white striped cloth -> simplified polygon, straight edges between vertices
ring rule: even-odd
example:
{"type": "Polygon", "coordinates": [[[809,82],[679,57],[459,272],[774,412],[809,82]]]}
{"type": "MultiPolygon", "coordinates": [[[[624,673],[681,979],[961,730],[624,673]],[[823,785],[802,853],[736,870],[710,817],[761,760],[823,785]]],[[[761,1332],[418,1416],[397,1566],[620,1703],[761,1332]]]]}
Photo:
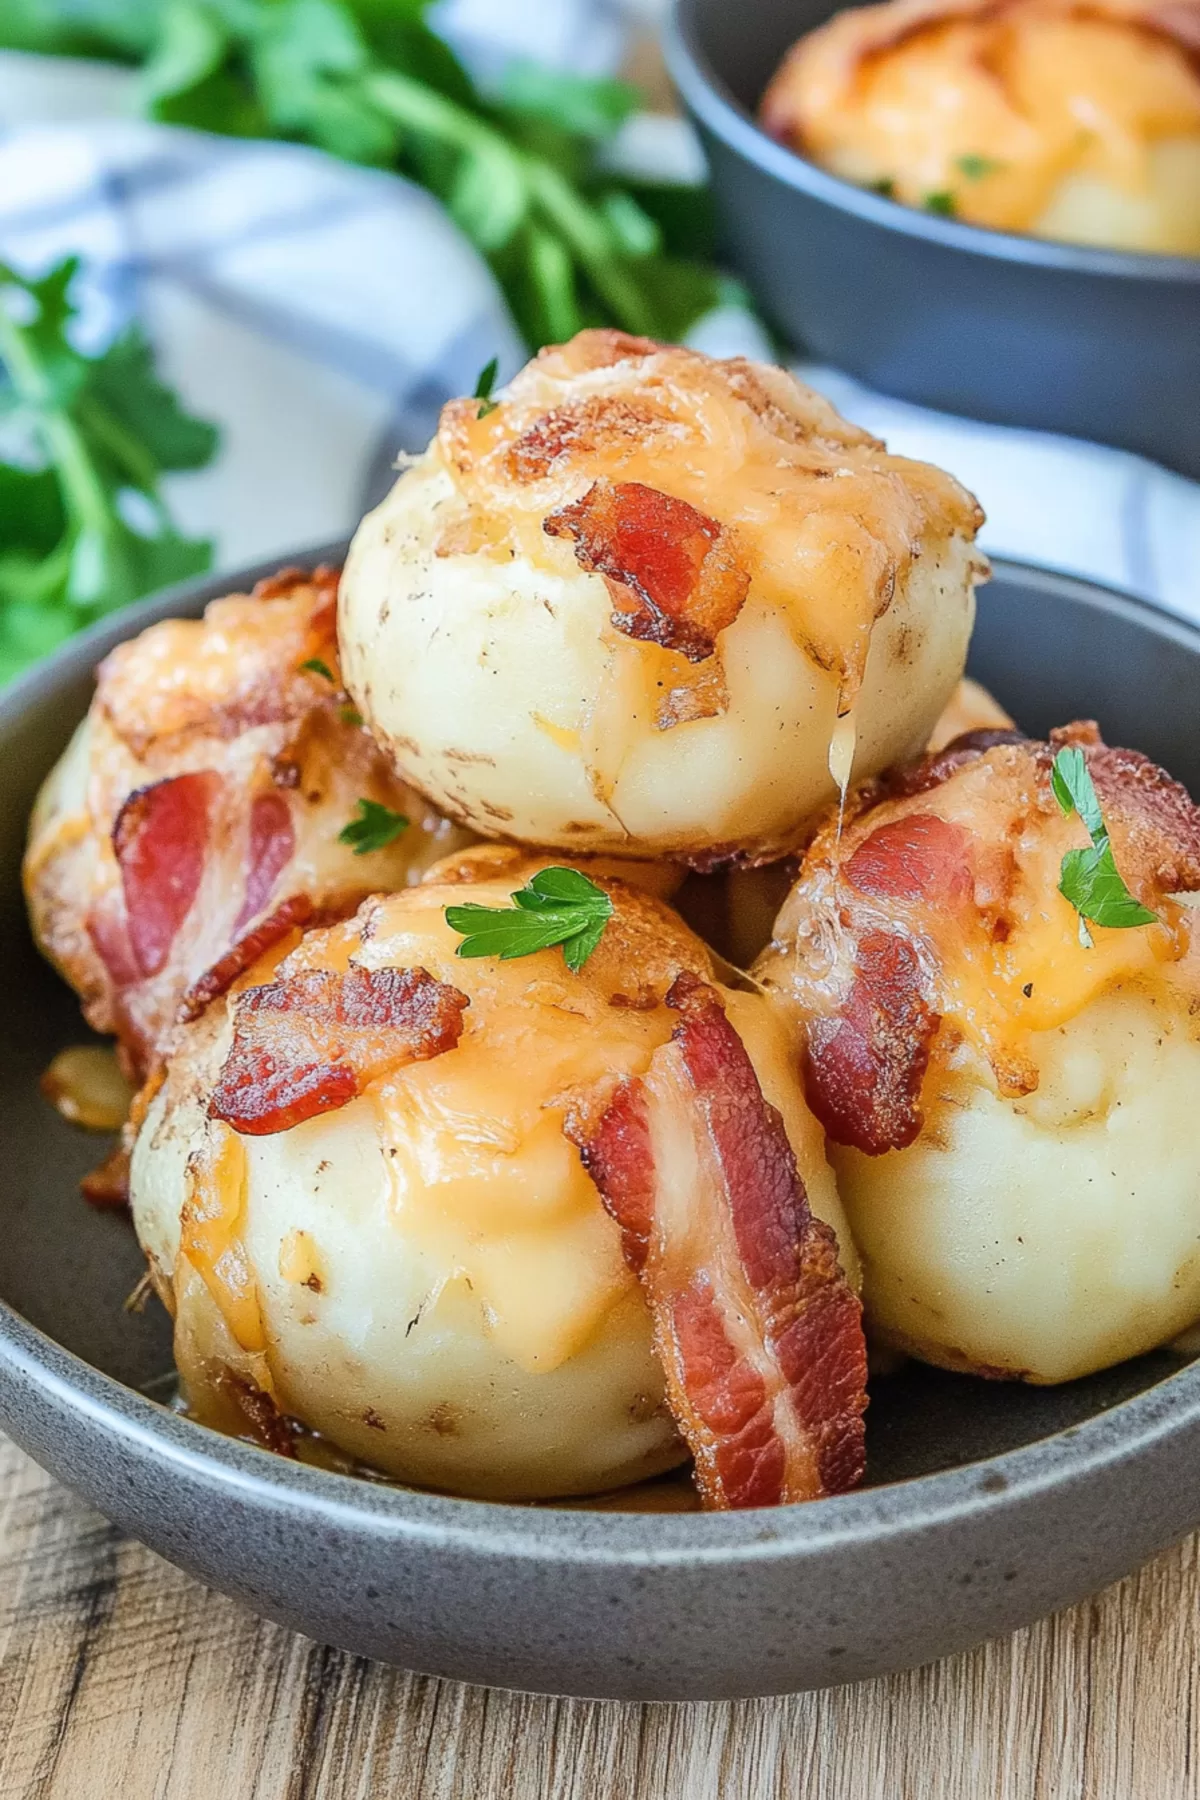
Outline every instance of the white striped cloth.
{"type": "MultiPolygon", "coordinates": [[[[525,354],[488,269],[428,195],[396,177],[353,168],[303,148],[209,137],[130,119],[131,76],[120,69],[0,54],[0,256],[31,272],[77,250],[90,270],[83,330],[99,342],[136,314],[156,345],[163,373],[196,412],[220,424],[223,449],[210,470],[171,478],[169,499],[186,529],[215,536],[224,568],[271,557],[347,532],[386,485],[395,452],[424,445],[445,397],[469,391],[492,354],[510,374],[525,354]]],[[[988,514],[987,548],[1111,583],[1200,620],[1200,486],[1122,452],[1047,435],[982,425],[889,400],[833,369],[802,369],[844,412],[903,452],[942,463],[978,494],[988,514]]],[[[629,0],[442,0],[441,27],[478,72],[494,75],[507,54],[534,54],[559,66],[599,74],[620,62],[629,0]]],[[[678,173],[694,165],[696,152],[681,122],[644,119],[628,130],[624,153],[678,173]]],[[[763,348],[752,319],[725,311],[701,323],[693,340],[719,353],[763,348]]]]}

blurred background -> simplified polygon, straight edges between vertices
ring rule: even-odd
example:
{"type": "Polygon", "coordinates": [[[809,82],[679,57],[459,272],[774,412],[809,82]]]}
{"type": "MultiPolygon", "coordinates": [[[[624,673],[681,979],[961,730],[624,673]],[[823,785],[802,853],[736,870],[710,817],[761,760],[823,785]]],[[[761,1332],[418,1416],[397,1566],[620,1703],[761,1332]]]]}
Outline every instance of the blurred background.
{"type": "Polygon", "coordinates": [[[721,250],[699,145],[676,107],[659,52],[659,0],[0,0],[0,679],[9,680],[80,627],[174,579],[278,557],[345,535],[388,485],[397,453],[422,449],[448,396],[470,392],[493,357],[502,382],[536,346],[601,322],[715,351],[781,357],[895,449],[941,462],[975,490],[988,511],[987,548],[1103,580],[1200,619],[1200,487],[1136,456],[1060,437],[975,423],[888,399],[772,336],[721,250]]]}

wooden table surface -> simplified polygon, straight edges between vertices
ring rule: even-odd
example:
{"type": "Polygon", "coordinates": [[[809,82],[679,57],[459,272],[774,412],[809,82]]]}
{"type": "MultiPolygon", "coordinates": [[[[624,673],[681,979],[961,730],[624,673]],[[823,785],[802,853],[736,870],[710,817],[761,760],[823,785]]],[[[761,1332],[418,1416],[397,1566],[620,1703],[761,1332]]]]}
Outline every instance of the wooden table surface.
{"type": "Polygon", "coordinates": [[[726,1705],[638,1706],[531,1698],[406,1675],[300,1639],[204,1589],[108,1526],[0,1437],[0,1800],[448,1800],[871,1800],[1191,1800],[1200,1793],[1200,1747],[1197,1743],[1199,1540],[1194,1538],[1095,1600],[1004,1641],[904,1676],[814,1695],[726,1705]]]}

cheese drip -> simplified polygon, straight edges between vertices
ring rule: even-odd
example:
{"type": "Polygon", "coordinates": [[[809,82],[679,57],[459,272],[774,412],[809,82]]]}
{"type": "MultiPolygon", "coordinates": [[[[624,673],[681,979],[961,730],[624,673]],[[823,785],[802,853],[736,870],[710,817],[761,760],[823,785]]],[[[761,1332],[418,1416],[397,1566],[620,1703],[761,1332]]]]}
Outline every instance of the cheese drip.
{"type": "Polygon", "coordinates": [[[266,1339],[257,1285],[242,1237],[246,1192],[246,1158],[242,1141],[229,1127],[218,1121],[210,1121],[206,1137],[190,1158],[187,1171],[187,1193],[181,1217],[180,1263],[175,1274],[178,1283],[183,1262],[189,1264],[201,1276],[227,1327],[241,1349],[254,1354],[266,1350],[266,1339]]]}

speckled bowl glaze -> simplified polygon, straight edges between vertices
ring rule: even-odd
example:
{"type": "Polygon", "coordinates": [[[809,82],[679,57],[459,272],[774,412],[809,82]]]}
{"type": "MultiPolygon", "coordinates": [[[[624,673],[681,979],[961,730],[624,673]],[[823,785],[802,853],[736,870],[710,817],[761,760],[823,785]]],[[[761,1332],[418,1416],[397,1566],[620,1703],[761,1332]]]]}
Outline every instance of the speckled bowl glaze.
{"type": "MultiPolygon", "coordinates": [[[[35,1458],[122,1527],[198,1577],[309,1636],[412,1668],[492,1684],[573,1695],[686,1699],[767,1694],[839,1682],[912,1665],[1015,1627],[1115,1579],[1200,1522],[1200,1368],[1163,1353],[1055,1391],[976,1382],[914,1365],[874,1385],[869,1425],[870,1487],[849,1496],[786,1509],[719,1516],[634,1514],[482,1504],[362,1483],[283,1460],[205,1431],[154,1400],[170,1390],[170,1335],[160,1309],[122,1310],[142,1263],[128,1223],[82,1205],[75,1184],[101,1147],[65,1126],[38,1095],[37,1077],[54,1050],[83,1036],[75,1001],[34,953],[24,921],[18,879],[25,822],[36,787],[86,706],[96,659],[139,627],[254,579],[255,572],[179,589],[82,638],[0,697],[0,865],[7,971],[0,1041],[4,1136],[0,1196],[0,1422],[35,1458]]],[[[1194,698],[1200,683],[1200,632],[1128,599],[1064,578],[1002,562],[982,598],[971,668],[1033,732],[1073,716],[1097,716],[1111,741],[1138,745],[1200,789],[1194,698]]],[[[340,555],[339,545],[297,559],[340,555]]]]}

